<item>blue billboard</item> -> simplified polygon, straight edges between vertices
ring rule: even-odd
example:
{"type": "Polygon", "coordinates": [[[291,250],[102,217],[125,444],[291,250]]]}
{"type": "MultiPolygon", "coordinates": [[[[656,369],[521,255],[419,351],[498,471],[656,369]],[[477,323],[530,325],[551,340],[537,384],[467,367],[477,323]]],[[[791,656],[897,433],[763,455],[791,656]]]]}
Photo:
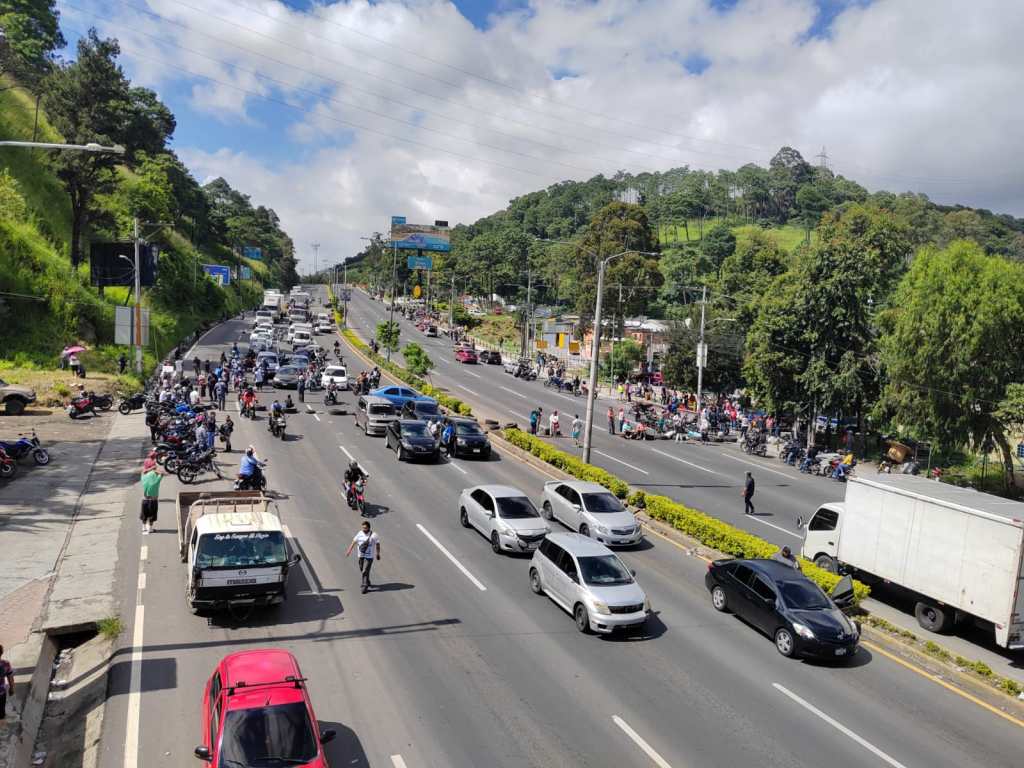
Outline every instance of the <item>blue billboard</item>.
{"type": "Polygon", "coordinates": [[[243,280],[252,280],[252,271],[250,267],[243,265],[240,268],[240,278],[243,280]]]}
{"type": "Polygon", "coordinates": [[[432,257],[426,256],[409,256],[407,260],[408,269],[412,270],[415,269],[421,269],[432,270],[432,257]]]}
{"type": "Polygon", "coordinates": [[[245,258],[259,261],[262,260],[262,252],[261,248],[252,246],[245,246],[243,249],[243,255],[245,258]]]}
{"type": "Polygon", "coordinates": [[[406,225],[406,216],[391,216],[391,224],[392,228],[398,225],[406,225]]]}
{"type": "Polygon", "coordinates": [[[427,251],[446,252],[450,251],[450,232],[449,228],[427,225],[401,224],[392,228],[392,244],[394,248],[427,251]]]}
{"type": "Polygon", "coordinates": [[[228,266],[203,264],[202,266],[205,273],[221,287],[231,284],[231,270],[228,266]]]}

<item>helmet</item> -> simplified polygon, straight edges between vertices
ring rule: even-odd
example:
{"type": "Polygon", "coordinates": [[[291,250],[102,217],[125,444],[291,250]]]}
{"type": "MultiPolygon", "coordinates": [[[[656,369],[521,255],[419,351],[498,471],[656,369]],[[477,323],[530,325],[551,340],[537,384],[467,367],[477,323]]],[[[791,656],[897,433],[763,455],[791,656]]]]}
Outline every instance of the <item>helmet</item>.
{"type": "Polygon", "coordinates": [[[350,463],[349,465],[350,469],[354,471],[354,470],[358,469],[358,465],[359,466],[357,461],[353,459],[350,463]]]}

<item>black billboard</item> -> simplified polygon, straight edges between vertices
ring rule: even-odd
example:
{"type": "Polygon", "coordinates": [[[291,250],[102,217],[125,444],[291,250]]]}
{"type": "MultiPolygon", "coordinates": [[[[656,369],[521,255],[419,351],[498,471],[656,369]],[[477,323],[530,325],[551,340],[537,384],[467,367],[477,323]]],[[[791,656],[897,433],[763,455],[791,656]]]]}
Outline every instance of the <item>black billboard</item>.
{"type": "MultiPolygon", "coordinates": [[[[132,241],[122,242],[92,242],[90,248],[90,262],[91,282],[92,286],[134,286],[134,245],[132,241]]],[[[154,244],[140,244],[140,279],[142,287],[152,287],[156,280],[158,249],[154,244]]]]}

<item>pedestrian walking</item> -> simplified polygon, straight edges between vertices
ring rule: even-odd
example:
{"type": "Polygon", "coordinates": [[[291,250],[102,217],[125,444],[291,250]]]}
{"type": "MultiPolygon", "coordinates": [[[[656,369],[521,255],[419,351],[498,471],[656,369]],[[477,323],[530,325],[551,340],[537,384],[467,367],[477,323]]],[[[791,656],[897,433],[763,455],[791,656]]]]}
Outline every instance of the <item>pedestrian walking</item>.
{"type": "Polygon", "coordinates": [[[234,424],[231,419],[230,415],[227,415],[224,424],[220,425],[219,432],[221,437],[225,444],[225,452],[232,452],[231,441],[231,437],[234,428],[234,424]]]}
{"type": "Polygon", "coordinates": [[[159,492],[163,473],[157,465],[142,473],[141,483],[143,492],[140,517],[142,524],[142,533],[147,536],[152,531],[158,515],[159,492]]]}
{"type": "Polygon", "coordinates": [[[206,412],[205,422],[207,433],[207,446],[210,451],[215,450],[215,440],[217,433],[216,415],[214,410],[210,410],[206,412]]]}
{"type": "Polygon", "coordinates": [[[206,398],[207,382],[207,378],[206,374],[200,374],[198,378],[198,382],[200,398],[206,398]]]}
{"type": "Polygon", "coordinates": [[[215,386],[215,392],[217,405],[220,410],[225,410],[227,387],[225,379],[220,379],[215,386]]]}
{"type": "Polygon", "coordinates": [[[262,367],[257,367],[254,373],[254,378],[256,391],[261,392],[264,379],[264,373],[262,367]]]}
{"type": "Polygon", "coordinates": [[[371,525],[368,520],[364,520],[361,525],[361,530],[356,534],[345,553],[347,558],[351,553],[353,548],[357,548],[358,564],[361,576],[361,592],[365,594],[371,585],[370,578],[370,572],[374,560],[380,561],[381,549],[381,544],[378,534],[371,530],[371,525]]]}
{"type": "Polygon", "coordinates": [[[203,369],[206,374],[209,374],[211,370],[211,364],[209,360],[210,359],[206,359],[203,365],[203,369]]]}
{"type": "Polygon", "coordinates": [[[13,668],[9,661],[3,659],[4,647],[0,644],[0,721],[6,721],[6,706],[8,695],[13,696],[15,687],[14,673],[13,668]]]}
{"type": "Polygon", "coordinates": [[[303,373],[299,376],[297,384],[297,388],[299,401],[304,403],[304,396],[306,388],[306,374],[303,373]]]}
{"type": "Polygon", "coordinates": [[[73,353],[68,356],[68,365],[74,376],[77,377],[79,376],[79,371],[80,363],[79,359],[76,354],[73,353]]]}
{"type": "Polygon", "coordinates": [[[208,445],[209,432],[204,420],[197,418],[197,424],[194,433],[196,444],[201,447],[204,447],[208,445]]]}
{"type": "Polygon", "coordinates": [[[614,410],[610,405],[607,411],[607,415],[608,431],[610,435],[615,435],[615,419],[614,410]]]}
{"type": "Polygon", "coordinates": [[[571,435],[574,441],[575,447],[580,448],[580,435],[582,427],[582,423],[578,414],[575,414],[571,426],[571,435]]]}
{"type": "Polygon", "coordinates": [[[120,374],[124,374],[127,368],[128,361],[126,355],[122,352],[118,358],[119,372],[120,374]]]}
{"type": "Polygon", "coordinates": [[[537,435],[538,426],[540,419],[542,409],[538,408],[534,408],[529,415],[530,429],[530,435],[537,435]]]}
{"type": "Polygon", "coordinates": [[[755,509],[752,501],[755,491],[755,481],[750,471],[746,472],[744,488],[742,493],[745,507],[744,514],[755,514],[755,509]]]}
{"type": "Polygon", "coordinates": [[[620,433],[622,432],[625,424],[625,417],[624,408],[620,407],[618,414],[618,428],[620,433]]]}
{"type": "Polygon", "coordinates": [[[194,376],[198,376],[201,366],[201,362],[200,357],[196,356],[193,361],[194,376]]]}

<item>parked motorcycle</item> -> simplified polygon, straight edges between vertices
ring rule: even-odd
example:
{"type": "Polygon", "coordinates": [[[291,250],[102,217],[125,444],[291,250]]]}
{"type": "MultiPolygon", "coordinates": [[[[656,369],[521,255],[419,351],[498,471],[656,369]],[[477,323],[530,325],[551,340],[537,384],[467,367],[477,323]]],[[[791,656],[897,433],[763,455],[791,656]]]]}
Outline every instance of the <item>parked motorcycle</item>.
{"type": "Polygon", "coordinates": [[[96,407],[103,411],[109,411],[113,406],[114,401],[112,396],[107,394],[97,394],[92,392],[84,393],[91,397],[96,407]]]}
{"type": "Polygon", "coordinates": [[[15,474],[17,470],[17,462],[11,457],[0,447],[0,479],[5,480],[11,479],[15,474]]]}
{"type": "Polygon", "coordinates": [[[19,433],[19,439],[15,442],[0,441],[0,448],[11,458],[16,462],[30,454],[37,465],[43,466],[49,464],[50,458],[47,450],[43,448],[34,430],[33,430],[30,437],[19,433]]]}
{"type": "Polygon", "coordinates": [[[76,419],[80,416],[87,414],[94,416],[98,415],[96,409],[98,406],[92,396],[88,395],[83,395],[72,399],[67,406],[67,413],[72,420],[76,419]]]}
{"type": "Polygon", "coordinates": [[[129,415],[132,411],[145,408],[149,399],[146,393],[141,392],[137,392],[123,399],[118,406],[119,412],[124,415],[129,415]]]}
{"type": "Polygon", "coordinates": [[[201,472],[207,471],[215,473],[218,479],[223,479],[223,475],[218,464],[215,459],[215,453],[211,449],[204,452],[180,459],[175,471],[180,481],[185,484],[191,484],[201,472]]]}

